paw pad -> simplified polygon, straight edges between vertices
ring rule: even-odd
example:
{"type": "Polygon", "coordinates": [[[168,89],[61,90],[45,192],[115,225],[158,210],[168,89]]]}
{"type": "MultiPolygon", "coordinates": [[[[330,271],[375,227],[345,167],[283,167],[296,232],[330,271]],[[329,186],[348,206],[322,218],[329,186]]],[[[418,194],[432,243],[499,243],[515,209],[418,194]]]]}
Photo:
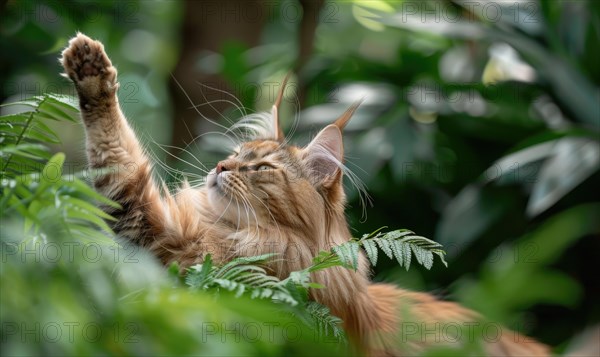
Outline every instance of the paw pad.
{"type": "Polygon", "coordinates": [[[62,53],[61,63],[65,70],[65,74],[75,83],[80,95],[95,96],[109,93],[114,93],[117,88],[116,79],[117,72],[105,52],[102,43],[91,39],[84,34],[78,33],[75,37],[70,40],[68,46],[62,53]]]}

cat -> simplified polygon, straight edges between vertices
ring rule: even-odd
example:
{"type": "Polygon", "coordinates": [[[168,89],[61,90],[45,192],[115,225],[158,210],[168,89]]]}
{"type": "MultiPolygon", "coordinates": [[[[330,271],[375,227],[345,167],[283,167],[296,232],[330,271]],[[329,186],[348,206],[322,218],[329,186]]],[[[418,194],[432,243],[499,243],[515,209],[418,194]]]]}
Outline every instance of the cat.
{"type": "MultiPolygon", "coordinates": [[[[344,212],[346,200],[342,180],[345,170],[342,131],[360,103],[354,104],[333,123],[322,129],[308,145],[301,147],[288,144],[279,125],[278,105],[281,100],[281,91],[270,113],[253,118],[261,124],[253,139],[240,143],[233,153],[219,163],[209,173],[204,187],[193,188],[186,182],[178,193],[173,194],[163,185],[156,182],[152,174],[152,164],[121,111],[117,97],[117,71],[106,54],[102,43],[78,33],[63,52],[60,61],[65,71],[63,75],[71,79],[77,91],[86,137],[87,157],[91,168],[111,168],[93,179],[93,185],[97,191],[120,204],[121,208],[105,208],[117,220],[112,229],[122,237],[149,250],[165,265],[177,261],[183,269],[200,262],[210,253],[215,263],[223,263],[235,257],[276,252],[280,256],[269,265],[274,275],[284,279],[290,272],[307,267],[318,252],[346,242],[351,238],[344,212]]],[[[449,335],[448,328],[477,327],[482,316],[452,302],[439,301],[432,295],[404,290],[389,284],[370,283],[367,260],[362,253],[357,271],[336,267],[314,273],[311,279],[327,288],[310,290],[311,298],[329,307],[332,313],[341,318],[352,344],[360,354],[376,356],[414,355],[431,346],[465,342],[465,336],[449,335]]],[[[484,341],[483,350],[490,355],[549,356],[548,346],[493,324],[498,333],[484,341]]]]}

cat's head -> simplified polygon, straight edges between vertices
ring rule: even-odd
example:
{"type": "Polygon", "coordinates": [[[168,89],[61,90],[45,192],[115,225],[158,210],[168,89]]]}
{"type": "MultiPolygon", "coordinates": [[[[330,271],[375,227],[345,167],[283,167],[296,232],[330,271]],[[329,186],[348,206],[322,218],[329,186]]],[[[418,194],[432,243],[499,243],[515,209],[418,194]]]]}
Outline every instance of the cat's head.
{"type": "Polygon", "coordinates": [[[239,227],[285,227],[307,229],[321,227],[332,218],[342,218],[346,201],[342,181],[345,169],[342,130],[357,108],[359,103],[352,106],[334,123],[323,128],[308,145],[301,147],[288,144],[279,128],[277,110],[279,98],[269,116],[263,116],[263,123],[260,138],[242,143],[224,160],[220,161],[207,177],[207,186],[209,199],[215,213],[239,227]]]}

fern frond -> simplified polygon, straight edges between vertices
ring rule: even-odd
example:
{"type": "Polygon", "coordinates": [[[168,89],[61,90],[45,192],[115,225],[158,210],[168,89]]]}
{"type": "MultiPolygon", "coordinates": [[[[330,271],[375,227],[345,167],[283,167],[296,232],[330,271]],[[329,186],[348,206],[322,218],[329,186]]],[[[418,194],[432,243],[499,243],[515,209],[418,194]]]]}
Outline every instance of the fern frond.
{"type": "MultiPolygon", "coordinates": [[[[433,266],[434,258],[434,254],[438,256],[443,264],[447,267],[447,263],[445,260],[445,252],[442,245],[434,241],[424,237],[415,235],[412,231],[406,230],[397,230],[383,234],[379,231],[373,234],[363,236],[358,242],[364,249],[371,264],[376,265],[377,259],[376,245],[391,259],[395,258],[400,266],[404,266],[408,270],[410,266],[413,253],[419,264],[423,265],[428,271],[433,266]]],[[[356,244],[351,241],[344,244],[356,244]]]]}
{"type": "MultiPolygon", "coordinates": [[[[216,269],[213,265],[212,259],[209,253],[205,258],[203,264],[195,265],[189,268],[188,269],[185,279],[185,283],[193,290],[205,290],[207,286],[212,278],[211,273],[216,269]]],[[[177,267],[173,270],[177,269],[177,267]]]]}
{"type": "Polygon", "coordinates": [[[96,206],[97,203],[118,207],[117,204],[97,193],[85,183],[75,176],[63,174],[65,156],[61,152],[52,156],[46,145],[60,142],[58,135],[47,125],[51,121],[76,121],[78,111],[76,101],[72,97],[50,94],[46,94],[21,101],[2,105],[3,110],[10,113],[0,117],[0,190],[2,194],[0,202],[0,211],[5,218],[17,212],[24,220],[24,233],[32,238],[50,236],[98,243],[102,242],[113,245],[114,241],[110,239],[112,232],[106,221],[114,219],[96,206]]]}
{"type": "Polygon", "coordinates": [[[390,241],[375,237],[376,238],[372,238],[372,239],[379,247],[390,259],[394,259],[394,253],[392,249],[391,243],[390,241]]]}
{"type": "Polygon", "coordinates": [[[358,267],[359,245],[356,241],[350,241],[345,244],[338,246],[333,246],[332,251],[338,256],[342,266],[356,270],[358,267]]]}
{"type": "MultiPolygon", "coordinates": [[[[296,272],[292,272],[288,278],[281,280],[274,276],[268,274],[266,270],[257,264],[265,263],[275,255],[267,254],[258,256],[244,257],[234,259],[220,267],[214,265],[211,256],[207,255],[203,263],[190,267],[187,271],[185,282],[192,290],[211,291],[217,293],[221,290],[232,292],[235,297],[248,296],[252,299],[269,299],[275,302],[285,304],[292,308],[292,313],[300,317],[309,326],[315,329],[321,336],[332,336],[339,341],[345,341],[345,336],[341,326],[341,320],[330,313],[328,308],[315,302],[308,301],[308,288],[321,288],[319,284],[310,282],[310,272],[306,269],[296,272]]],[[[341,264],[336,257],[337,265],[341,264]]],[[[178,269],[174,266],[173,271],[178,269]]]]}
{"type": "Polygon", "coordinates": [[[61,120],[76,121],[78,111],[76,101],[73,97],[50,94],[46,94],[25,100],[1,105],[9,111],[14,108],[16,113],[0,116],[0,141],[2,145],[0,149],[0,177],[5,178],[40,171],[44,161],[50,159],[50,154],[46,147],[39,144],[52,144],[61,143],[58,135],[47,125],[46,120],[57,121],[61,120]]]}
{"type": "Polygon", "coordinates": [[[341,327],[343,321],[336,316],[332,315],[328,307],[313,301],[306,304],[305,309],[306,313],[312,319],[312,323],[316,328],[317,332],[322,336],[332,336],[340,341],[346,342],[345,332],[341,327]]]}
{"type": "Polygon", "coordinates": [[[371,240],[365,240],[367,241],[363,241],[363,249],[364,249],[369,260],[374,266],[377,264],[378,258],[378,251],[377,246],[375,241],[371,240]]]}
{"type": "Polygon", "coordinates": [[[342,266],[356,270],[358,267],[359,247],[363,248],[367,257],[372,265],[376,265],[378,260],[378,248],[382,250],[390,259],[396,259],[399,265],[404,267],[408,270],[410,266],[413,253],[416,258],[417,262],[429,270],[433,266],[434,254],[438,256],[444,265],[447,267],[447,263],[445,260],[445,252],[441,244],[421,236],[414,235],[412,231],[403,229],[389,232],[385,234],[378,230],[370,234],[365,234],[361,239],[353,239],[341,245],[333,247],[330,252],[320,252],[318,256],[313,260],[313,265],[306,271],[311,272],[327,268],[333,266],[342,266]]]}
{"type": "Polygon", "coordinates": [[[294,313],[323,336],[331,335],[340,341],[345,339],[339,318],[331,314],[328,308],[315,302],[308,301],[308,289],[313,288],[323,288],[323,286],[310,281],[311,273],[336,266],[340,266],[356,270],[358,266],[360,246],[364,248],[370,261],[374,266],[377,262],[378,254],[377,246],[392,259],[396,258],[400,265],[409,268],[412,254],[416,257],[417,262],[429,269],[433,266],[433,254],[437,254],[445,265],[444,252],[440,244],[406,230],[398,230],[383,234],[378,230],[359,239],[354,239],[341,245],[333,247],[330,251],[321,251],[313,260],[311,266],[299,271],[292,272],[286,279],[282,280],[268,274],[261,264],[273,258],[274,254],[237,258],[219,267],[214,267],[210,254],[205,258],[204,263],[188,269],[186,283],[191,289],[217,292],[221,289],[232,292],[237,297],[247,294],[253,299],[270,299],[276,302],[286,304],[294,308],[294,313]]]}
{"type": "Polygon", "coordinates": [[[262,267],[254,264],[258,264],[266,262],[274,256],[274,254],[259,255],[261,256],[243,257],[237,258],[232,260],[220,267],[214,266],[210,255],[207,256],[202,264],[195,265],[188,269],[185,282],[192,290],[213,290],[217,291],[221,289],[232,292],[237,297],[247,294],[252,298],[268,298],[295,306],[299,303],[294,293],[288,289],[287,280],[282,281],[271,275],[262,267]]]}

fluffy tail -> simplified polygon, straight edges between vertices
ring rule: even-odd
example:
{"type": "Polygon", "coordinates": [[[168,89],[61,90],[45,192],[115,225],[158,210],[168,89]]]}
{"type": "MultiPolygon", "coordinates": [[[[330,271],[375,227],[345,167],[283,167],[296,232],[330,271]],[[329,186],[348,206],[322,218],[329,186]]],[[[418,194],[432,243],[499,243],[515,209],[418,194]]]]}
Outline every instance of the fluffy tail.
{"type": "Polygon", "coordinates": [[[483,322],[480,315],[457,304],[438,300],[429,294],[407,291],[388,284],[371,284],[368,289],[368,295],[375,310],[373,315],[378,319],[374,329],[368,333],[367,354],[371,356],[408,356],[417,355],[428,348],[439,347],[472,348],[474,352],[484,353],[489,356],[550,356],[550,351],[548,347],[538,342],[491,322],[483,322]]]}

